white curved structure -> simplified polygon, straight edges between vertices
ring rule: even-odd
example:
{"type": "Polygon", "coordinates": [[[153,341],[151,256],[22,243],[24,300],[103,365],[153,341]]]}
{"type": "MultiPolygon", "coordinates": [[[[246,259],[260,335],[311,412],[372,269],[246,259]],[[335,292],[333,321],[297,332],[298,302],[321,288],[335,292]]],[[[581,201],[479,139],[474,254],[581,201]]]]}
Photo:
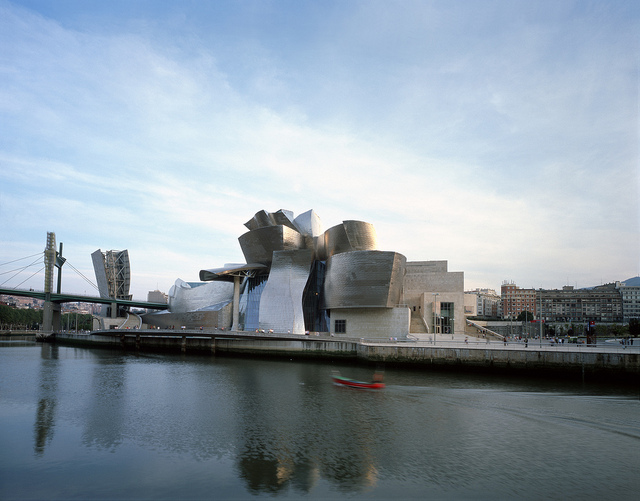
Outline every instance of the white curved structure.
{"type": "Polygon", "coordinates": [[[229,304],[233,299],[233,283],[224,281],[220,281],[200,283],[189,283],[177,278],[174,286],[171,287],[168,297],[169,311],[172,313],[182,313],[196,311],[206,309],[212,309],[213,306],[229,304]]]}
{"type": "Polygon", "coordinates": [[[273,260],[270,274],[261,296],[259,310],[259,316],[260,328],[267,330],[273,330],[277,332],[289,332],[299,334],[305,334],[305,328],[303,306],[303,293],[308,280],[312,262],[312,250],[306,249],[294,251],[278,251],[273,253],[273,260]]]}

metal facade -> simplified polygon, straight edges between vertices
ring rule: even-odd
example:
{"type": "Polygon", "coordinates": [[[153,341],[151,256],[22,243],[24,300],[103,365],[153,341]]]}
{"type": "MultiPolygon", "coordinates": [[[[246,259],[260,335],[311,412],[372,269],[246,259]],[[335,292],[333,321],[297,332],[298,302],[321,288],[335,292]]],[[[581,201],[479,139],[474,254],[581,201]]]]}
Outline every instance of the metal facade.
{"type": "Polygon", "coordinates": [[[92,253],[92,257],[100,296],[104,298],[131,299],[129,292],[130,288],[130,266],[128,252],[127,250],[119,251],[112,250],[103,252],[99,249],[92,253]]]}
{"type": "Polygon", "coordinates": [[[274,251],[299,249],[304,247],[304,238],[298,231],[283,225],[260,227],[240,236],[239,242],[247,263],[271,264],[274,251]]]}
{"type": "Polygon", "coordinates": [[[306,212],[301,214],[294,219],[294,223],[301,234],[312,237],[317,237],[324,233],[322,222],[318,216],[312,209],[306,212]]]}
{"type": "Polygon", "coordinates": [[[172,313],[176,313],[201,310],[209,308],[213,305],[229,304],[233,298],[233,283],[226,281],[220,281],[201,283],[189,283],[182,280],[178,279],[170,289],[168,298],[169,308],[172,313]]]}
{"type": "Polygon", "coordinates": [[[302,298],[312,265],[312,251],[308,249],[291,251],[274,251],[271,271],[265,287],[261,297],[259,310],[260,328],[267,330],[272,329],[277,332],[288,332],[300,334],[305,334],[304,312],[302,298]]]}
{"type": "Polygon", "coordinates": [[[109,288],[107,279],[105,262],[103,252],[99,249],[91,254],[92,259],[98,287],[100,297],[105,298],[109,298],[109,288]]]}
{"type": "Polygon", "coordinates": [[[395,252],[377,251],[354,251],[335,255],[327,261],[327,269],[325,283],[325,300],[327,309],[344,308],[380,307],[389,308],[398,306],[401,301],[406,258],[402,255],[395,252]]]}
{"type": "Polygon", "coordinates": [[[347,252],[365,250],[376,250],[378,246],[377,235],[375,229],[372,224],[360,221],[345,221],[341,224],[333,227],[323,233],[323,235],[318,237],[316,241],[316,249],[317,259],[324,260],[336,254],[347,252]]]}
{"type": "Polygon", "coordinates": [[[280,210],[273,213],[259,211],[244,225],[250,230],[239,237],[240,246],[248,264],[232,265],[200,272],[200,280],[228,281],[230,274],[246,273],[238,302],[240,314],[238,328],[249,330],[256,328],[302,334],[307,330],[327,329],[330,308],[393,308],[401,303],[406,258],[398,253],[378,251],[377,234],[372,224],[361,221],[348,220],[325,231],[319,217],[312,209],[294,218],[291,211],[280,210]]]}

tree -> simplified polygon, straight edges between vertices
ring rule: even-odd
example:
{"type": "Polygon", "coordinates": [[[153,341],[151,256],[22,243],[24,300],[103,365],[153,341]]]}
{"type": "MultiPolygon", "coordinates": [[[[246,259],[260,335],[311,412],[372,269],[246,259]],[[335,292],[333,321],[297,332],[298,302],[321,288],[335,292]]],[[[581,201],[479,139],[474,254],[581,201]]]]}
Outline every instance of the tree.
{"type": "Polygon", "coordinates": [[[633,318],[629,320],[629,335],[633,337],[640,337],[640,319],[636,318],[633,318]]]}
{"type": "Polygon", "coordinates": [[[13,328],[14,329],[36,329],[38,324],[42,323],[42,310],[28,309],[19,309],[5,305],[0,305],[0,328],[5,329],[13,328]]]}
{"type": "Polygon", "coordinates": [[[70,313],[63,313],[61,321],[62,325],[62,329],[71,331],[76,329],[80,331],[84,330],[86,331],[92,329],[92,318],[93,318],[91,314],[83,314],[72,312],[70,313]]]}
{"type": "Polygon", "coordinates": [[[534,319],[534,314],[528,311],[523,311],[517,316],[517,321],[530,321],[534,319]]]}

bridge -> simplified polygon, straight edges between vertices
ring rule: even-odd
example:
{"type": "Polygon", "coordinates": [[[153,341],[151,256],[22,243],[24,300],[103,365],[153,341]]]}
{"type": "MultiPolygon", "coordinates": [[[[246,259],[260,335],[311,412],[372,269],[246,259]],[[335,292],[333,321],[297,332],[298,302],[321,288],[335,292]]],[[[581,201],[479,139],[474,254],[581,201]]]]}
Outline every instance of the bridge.
{"type": "Polygon", "coordinates": [[[44,305],[42,330],[38,337],[42,339],[46,339],[50,335],[55,332],[59,332],[61,328],[61,304],[68,302],[76,302],[102,304],[111,305],[111,311],[115,313],[119,307],[141,308],[159,310],[163,310],[168,309],[168,304],[164,303],[158,303],[111,298],[107,298],[65,293],[51,293],[40,291],[20,289],[0,288],[0,295],[5,295],[36,298],[45,301],[44,305]]]}
{"type": "MultiPolygon", "coordinates": [[[[163,310],[168,308],[167,304],[112,297],[92,296],[61,292],[61,285],[62,267],[67,261],[62,255],[62,242],[59,251],[56,250],[55,233],[47,232],[47,245],[44,252],[23,259],[44,255],[45,273],[44,290],[9,288],[0,288],[0,294],[14,296],[36,298],[44,301],[43,322],[41,337],[45,337],[54,332],[60,330],[61,320],[61,303],[76,302],[104,304],[111,306],[112,317],[117,315],[118,307],[163,310]],[[57,268],[57,292],[53,292],[53,286],[54,268],[57,268]]],[[[94,284],[69,263],[71,267],[93,286],[98,289],[94,284]]],[[[18,272],[14,276],[23,271],[31,265],[26,266],[6,273],[18,272]]],[[[36,259],[32,264],[36,263],[40,259],[36,259]]],[[[9,264],[16,261],[12,261],[4,264],[9,264]]]]}
{"type": "Polygon", "coordinates": [[[139,301],[91,296],[65,293],[48,293],[43,291],[39,291],[22,289],[0,288],[0,295],[7,295],[23,297],[30,297],[58,304],[69,302],[77,302],[103,304],[140,308],[161,310],[169,308],[167,303],[156,303],[144,301],[139,301]]]}

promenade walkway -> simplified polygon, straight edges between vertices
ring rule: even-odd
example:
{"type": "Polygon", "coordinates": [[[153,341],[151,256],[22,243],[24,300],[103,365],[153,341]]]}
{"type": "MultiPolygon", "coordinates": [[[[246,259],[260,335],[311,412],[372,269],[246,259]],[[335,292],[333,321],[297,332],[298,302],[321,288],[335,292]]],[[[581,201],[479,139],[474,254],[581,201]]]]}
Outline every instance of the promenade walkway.
{"type": "Polygon", "coordinates": [[[616,342],[599,341],[594,345],[588,345],[581,343],[558,343],[545,339],[529,339],[527,343],[522,340],[514,340],[500,341],[471,337],[459,334],[438,334],[434,343],[433,339],[407,340],[361,340],[361,343],[369,345],[392,345],[405,346],[410,345],[419,347],[434,348],[456,348],[500,350],[524,350],[552,352],[597,353],[640,353],[640,338],[633,339],[633,344],[623,344],[616,342]]]}

